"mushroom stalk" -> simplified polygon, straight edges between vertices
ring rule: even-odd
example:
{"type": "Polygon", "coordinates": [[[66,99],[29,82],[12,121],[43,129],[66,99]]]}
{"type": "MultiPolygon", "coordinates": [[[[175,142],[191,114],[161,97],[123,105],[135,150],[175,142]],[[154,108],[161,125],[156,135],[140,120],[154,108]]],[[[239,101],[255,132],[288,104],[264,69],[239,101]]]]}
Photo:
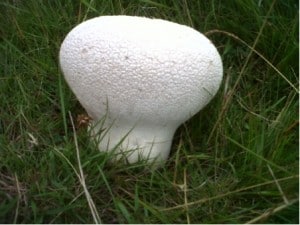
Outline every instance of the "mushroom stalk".
{"type": "Polygon", "coordinates": [[[146,159],[150,161],[154,161],[159,162],[167,160],[170,150],[174,133],[176,129],[175,127],[158,124],[147,123],[143,122],[139,123],[125,123],[121,121],[115,122],[107,121],[102,125],[92,124],[93,129],[91,129],[92,135],[94,137],[99,138],[99,149],[113,149],[117,147],[116,152],[116,158],[118,159],[125,158],[126,162],[133,163],[142,160],[146,159]],[[102,135],[98,133],[102,129],[102,135]]]}

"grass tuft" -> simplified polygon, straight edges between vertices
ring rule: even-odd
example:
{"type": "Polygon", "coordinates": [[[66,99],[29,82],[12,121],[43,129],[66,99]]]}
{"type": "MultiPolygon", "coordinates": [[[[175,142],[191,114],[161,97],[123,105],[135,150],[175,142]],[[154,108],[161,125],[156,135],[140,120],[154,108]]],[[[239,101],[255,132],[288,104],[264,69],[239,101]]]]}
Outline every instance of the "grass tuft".
{"type": "Polygon", "coordinates": [[[8,0],[0,2],[0,157],[0,223],[250,223],[299,223],[299,98],[299,35],[299,6],[297,2],[281,0],[247,1],[200,1],[192,0],[173,1],[161,0],[105,1],[85,0],[77,1],[67,0],[61,1],[8,0]],[[58,57],[59,47],[67,33],[80,22],[96,16],[117,14],[134,15],[160,18],[191,26],[211,39],[221,54],[224,66],[224,79],[220,90],[211,103],[177,130],[173,143],[171,155],[165,166],[154,171],[143,162],[129,165],[110,163],[110,155],[98,151],[89,140],[87,129],[77,124],[73,118],[85,113],[65,82],[59,68],[58,57]]]}

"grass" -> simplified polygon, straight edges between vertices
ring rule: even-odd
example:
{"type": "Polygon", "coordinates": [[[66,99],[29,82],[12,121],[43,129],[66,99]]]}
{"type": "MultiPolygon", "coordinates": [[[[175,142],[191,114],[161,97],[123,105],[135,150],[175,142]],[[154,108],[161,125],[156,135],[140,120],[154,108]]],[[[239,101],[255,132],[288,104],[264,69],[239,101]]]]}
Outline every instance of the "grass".
{"type": "Polygon", "coordinates": [[[275,0],[253,1],[226,1],[217,0],[205,1],[187,0],[173,1],[161,0],[107,1],[85,0],[77,1],[5,0],[0,3],[0,158],[0,223],[207,223],[299,223],[299,182],[298,83],[299,59],[298,55],[299,7],[296,1],[275,0]],[[152,172],[142,162],[132,165],[109,165],[109,155],[98,152],[89,141],[85,128],[77,128],[71,121],[84,112],[65,82],[58,66],[58,51],[63,38],[75,25],[88,18],[108,14],[122,14],[157,17],[188,25],[206,34],[218,48],[224,62],[224,78],[220,91],[209,105],[177,130],[169,159],[165,166],[152,172]]]}

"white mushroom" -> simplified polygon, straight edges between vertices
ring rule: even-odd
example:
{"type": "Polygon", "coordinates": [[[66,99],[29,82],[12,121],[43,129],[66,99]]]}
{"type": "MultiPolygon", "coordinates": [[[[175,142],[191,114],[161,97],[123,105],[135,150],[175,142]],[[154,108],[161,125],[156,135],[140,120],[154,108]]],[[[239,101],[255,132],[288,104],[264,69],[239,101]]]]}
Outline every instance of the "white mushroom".
{"type": "Polygon", "coordinates": [[[125,155],[130,164],[144,158],[150,162],[154,160],[165,161],[169,154],[173,136],[177,128],[206,105],[216,93],[221,83],[223,71],[221,58],[213,44],[203,35],[190,27],[159,19],[129,16],[102,16],[85,21],[74,28],[66,37],[61,46],[60,53],[60,65],[66,80],[72,90],[93,121],[92,133],[100,135],[99,150],[104,151],[114,150],[125,155]],[[97,123],[104,118],[104,123],[97,123]]]}

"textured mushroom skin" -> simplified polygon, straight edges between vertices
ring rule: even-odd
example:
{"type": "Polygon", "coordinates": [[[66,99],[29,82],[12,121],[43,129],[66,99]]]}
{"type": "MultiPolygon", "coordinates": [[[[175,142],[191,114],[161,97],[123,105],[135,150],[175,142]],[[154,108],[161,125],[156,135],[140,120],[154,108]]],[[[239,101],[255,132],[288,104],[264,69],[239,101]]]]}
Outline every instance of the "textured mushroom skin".
{"type": "Polygon", "coordinates": [[[101,16],[84,22],[75,27],[66,37],[62,44],[60,51],[60,65],[66,80],[72,90],[89,115],[93,119],[95,126],[92,131],[96,134],[98,130],[108,129],[107,132],[102,132],[101,141],[98,148],[102,151],[112,150],[124,138],[122,144],[118,146],[118,151],[136,150],[127,154],[127,158],[130,163],[138,161],[139,157],[153,161],[155,158],[159,160],[166,160],[169,154],[172,138],[177,127],[196,113],[208,103],[216,93],[219,88],[222,78],[223,70],[221,58],[213,44],[203,35],[190,27],[163,20],[129,16],[101,16]],[[101,125],[96,123],[105,117],[105,122],[101,125]]]}

